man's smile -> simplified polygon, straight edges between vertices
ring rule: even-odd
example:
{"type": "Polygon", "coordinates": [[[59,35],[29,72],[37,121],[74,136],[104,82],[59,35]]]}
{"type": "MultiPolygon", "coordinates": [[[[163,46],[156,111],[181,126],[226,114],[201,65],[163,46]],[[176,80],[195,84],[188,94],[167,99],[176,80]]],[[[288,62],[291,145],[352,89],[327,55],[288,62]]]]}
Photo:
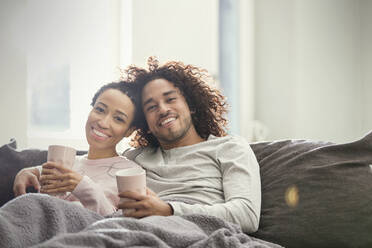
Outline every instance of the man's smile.
{"type": "Polygon", "coordinates": [[[170,117],[166,118],[167,119],[161,121],[159,125],[161,127],[167,127],[171,125],[176,119],[175,117],[170,117]]]}

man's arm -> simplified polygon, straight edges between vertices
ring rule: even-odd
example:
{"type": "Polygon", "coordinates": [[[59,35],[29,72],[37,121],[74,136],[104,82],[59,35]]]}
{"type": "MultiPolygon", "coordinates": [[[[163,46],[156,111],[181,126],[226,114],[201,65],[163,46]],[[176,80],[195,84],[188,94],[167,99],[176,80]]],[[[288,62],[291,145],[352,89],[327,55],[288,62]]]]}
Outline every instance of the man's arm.
{"type": "Polygon", "coordinates": [[[254,154],[248,143],[243,139],[235,137],[230,141],[226,142],[218,151],[217,157],[220,164],[225,202],[211,205],[193,204],[188,204],[180,202],[170,202],[174,211],[174,215],[180,215],[193,213],[206,214],[215,216],[240,225],[244,232],[251,233],[257,231],[259,224],[261,201],[261,185],[259,167],[258,163],[254,154]]]}
{"type": "MultiPolygon", "coordinates": [[[[261,186],[259,168],[256,158],[248,143],[244,139],[236,137],[232,137],[225,142],[212,148],[216,149],[216,159],[209,162],[216,161],[220,171],[222,179],[222,190],[224,195],[225,203],[207,204],[190,204],[179,202],[168,201],[172,208],[174,215],[192,214],[192,213],[212,215],[240,225],[245,232],[250,233],[258,229],[260,215],[261,199],[261,186]]],[[[143,210],[147,209],[147,211],[140,211],[143,213],[153,211],[149,208],[160,208],[165,204],[152,204],[158,201],[157,197],[148,196],[144,199],[134,193],[127,197],[138,201],[127,205],[118,206],[120,208],[134,208],[143,210]]],[[[140,212],[136,217],[143,217],[148,215],[140,216],[140,212]]],[[[219,183],[215,188],[221,188],[219,183]]]]}

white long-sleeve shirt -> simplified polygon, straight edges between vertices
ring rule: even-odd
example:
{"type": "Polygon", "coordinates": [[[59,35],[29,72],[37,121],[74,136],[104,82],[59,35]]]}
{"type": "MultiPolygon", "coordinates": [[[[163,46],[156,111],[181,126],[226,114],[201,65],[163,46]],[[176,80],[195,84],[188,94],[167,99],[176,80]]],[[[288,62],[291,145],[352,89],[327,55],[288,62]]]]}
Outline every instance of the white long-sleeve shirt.
{"type": "Polygon", "coordinates": [[[147,174],[147,186],[158,194],[160,198],[170,203],[174,211],[174,215],[179,215],[195,213],[212,215],[240,225],[244,232],[250,233],[258,230],[261,204],[261,186],[259,166],[255,156],[248,143],[242,138],[233,136],[217,137],[210,135],[207,141],[201,142],[194,145],[181,147],[168,150],[148,148],[138,151],[133,150],[124,154],[130,158],[135,156],[134,161],[143,167],[147,174]],[[173,200],[176,198],[196,204],[191,204],[173,200]]]}
{"type": "MultiPolygon", "coordinates": [[[[87,155],[76,156],[74,165],[73,165],[72,169],[84,177],[83,178],[72,192],[67,194],[67,196],[57,196],[57,197],[80,204],[86,208],[96,212],[102,215],[106,215],[111,214],[116,211],[119,200],[117,185],[115,174],[118,170],[139,166],[132,161],[122,156],[100,159],[87,159],[87,155]]],[[[40,176],[42,167],[38,166],[40,176]]]]}

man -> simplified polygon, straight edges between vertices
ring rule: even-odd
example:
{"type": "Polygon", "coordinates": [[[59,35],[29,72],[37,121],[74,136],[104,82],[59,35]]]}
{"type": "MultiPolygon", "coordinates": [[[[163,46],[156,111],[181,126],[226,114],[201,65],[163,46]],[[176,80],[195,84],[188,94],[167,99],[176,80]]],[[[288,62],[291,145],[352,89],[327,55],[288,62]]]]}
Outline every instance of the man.
{"type": "Polygon", "coordinates": [[[159,67],[157,59],[149,58],[149,70],[132,66],[127,70],[128,78],[139,84],[141,91],[139,95],[141,104],[137,109],[141,111],[142,120],[135,126],[141,127],[135,137],[138,149],[129,151],[124,154],[139,164],[146,170],[148,191],[146,197],[134,192],[123,192],[119,196],[136,200],[119,204],[120,209],[136,209],[126,216],[139,218],[152,215],[179,215],[196,213],[212,215],[240,225],[245,233],[252,233],[258,229],[261,203],[261,192],[259,168],[256,158],[248,143],[242,138],[226,135],[225,128],[227,121],[223,116],[226,112],[226,105],[223,97],[219,92],[208,85],[206,72],[196,67],[178,62],[171,62],[159,67]]]}

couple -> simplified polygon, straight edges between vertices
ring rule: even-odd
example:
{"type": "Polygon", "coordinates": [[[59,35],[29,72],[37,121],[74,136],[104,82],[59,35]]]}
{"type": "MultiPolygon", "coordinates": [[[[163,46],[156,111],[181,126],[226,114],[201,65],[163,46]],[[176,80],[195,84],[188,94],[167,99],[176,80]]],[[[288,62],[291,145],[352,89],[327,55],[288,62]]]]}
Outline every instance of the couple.
{"type": "Polygon", "coordinates": [[[149,59],[149,70],[132,66],[127,69],[128,82],[114,83],[104,86],[96,93],[92,103],[93,108],[89,115],[86,126],[86,134],[89,145],[88,155],[79,162],[77,167],[82,171],[88,168],[93,159],[102,160],[107,165],[119,170],[114,165],[119,161],[127,161],[125,167],[140,166],[146,170],[148,191],[146,196],[133,192],[114,193],[115,185],[104,185],[110,183],[102,172],[96,170],[93,174],[102,176],[101,183],[106,189],[100,189],[87,174],[75,172],[52,162],[43,163],[43,175],[39,168],[24,169],[17,174],[14,185],[15,195],[24,194],[27,186],[33,186],[45,193],[67,191],[76,193],[74,197],[85,206],[103,215],[109,214],[117,209],[136,209],[125,216],[137,218],[156,215],[160,216],[181,215],[194,213],[212,215],[237,224],[247,233],[255,232],[258,228],[261,203],[261,191],[259,167],[255,156],[248,143],[242,138],[226,135],[224,128],[227,122],[223,115],[226,111],[224,97],[216,90],[207,85],[205,72],[199,68],[177,62],[170,62],[160,67],[156,60],[149,59]],[[133,143],[136,148],[127,151],[120,157],[116,152],[115,146],[123,137],[127,137],[137,128],[133,143]],[[119,196],[136,200],[118,204],[119,196]],[[53,174],[53,167],[65,172],[62,176],[53,174]],[[88,190],[102,196],[85,197],[88,190]],[[94,189],[86,185],[96,185],[94,189]]]}

